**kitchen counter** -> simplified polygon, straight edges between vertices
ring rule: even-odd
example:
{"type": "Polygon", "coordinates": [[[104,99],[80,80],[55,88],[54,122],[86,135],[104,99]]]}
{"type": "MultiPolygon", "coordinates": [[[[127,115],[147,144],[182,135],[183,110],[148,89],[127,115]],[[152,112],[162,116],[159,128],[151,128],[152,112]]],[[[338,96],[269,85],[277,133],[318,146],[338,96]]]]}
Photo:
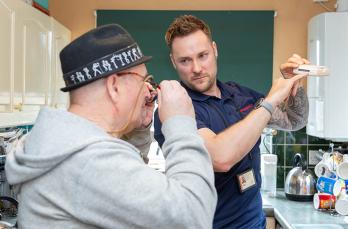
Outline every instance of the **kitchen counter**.
{"type": "MultiPolygon", "coordinates": [[[[277,194],[276,197],[270,197],[265,194],[261,192],[263,200],[263,209],[267,217],[274,217],[276,221],[280,224],[282,228],[287,229],[336,229],[348,229],[348,216],[343,216],[326,211],[322,211],[316,210],[313,206],[313,201],[305,202],[291,201],[286,199],[285,195],[284,190],[277,190],[277,194]]],[[[5,224],[9,226],[15,224],[16,218],[6,218],[2,219],[9,224],[5,224]]]]}
{"type": "Polygon", "coordinates": [[[263,208],[266,215],[267,216],[275,217],[276,221],[285,229],[320,228],[339,228],[348,229],[348,216],[344,216],[336,214],[326,211],[321,211],[314,209],[312,201],[308,202],[304,202],[292,201],[286,199],[285,194],[283,190],[277,190],[277,194],[276,197],[270,197],[263,193],[262,192],[263,200],[263,208]]]}

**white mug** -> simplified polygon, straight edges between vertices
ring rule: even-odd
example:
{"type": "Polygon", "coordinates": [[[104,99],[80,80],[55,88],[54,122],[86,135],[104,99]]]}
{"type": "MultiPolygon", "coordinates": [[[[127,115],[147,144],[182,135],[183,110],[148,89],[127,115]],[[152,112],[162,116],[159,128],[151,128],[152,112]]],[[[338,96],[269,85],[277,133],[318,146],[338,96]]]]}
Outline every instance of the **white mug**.
{"type": "Polygon", "coordinates": [[[348,162],[348,154],[344,154],[343,157],[343,162],[348,162]]]}
{"type": "MultiPolygon", "coordinates": [[[[346,189],[342,189],[340,193],[336,202],[335,209],[339,214],[347,216],[348,214],[348,196],[347,191],[346,189]]],[[[347,161],[342,163],[340,164],[347,163],[347,161]]]]}
{"type": "MultiPolygon", "coordinates": [[[[337,170],[337,175],[341,178],[345,180],[348,180],[348,161],[345,161],[340,164],[338,166],[336,172],[337,170]]],[[[347,156],[346,154],[345,156],[347,156]]]]}
{"type": "Polygon", "coordinates": [[[325,153],[323,154],[323,158],[315,167],[315,173],[317,177],[323,176],[327,177],[331,177],[332,176],[333,166],[334,166],[333,161],[331,158],[331,157],[330,153],[325,153]]]}
{"type": "Polygon", "coordinates": [[[340,194],[338,195],[338,199],[348,199],[348,197],[347,190],[345,188],[341,188],[340,194]]]}
{"type": "Polygon", "coordinates": [[[348,215],[348,199],[346,198],[342,198],[337,200],[335,205],[335,209],[337,212],[338,213],[342,215],[348,215]]]}

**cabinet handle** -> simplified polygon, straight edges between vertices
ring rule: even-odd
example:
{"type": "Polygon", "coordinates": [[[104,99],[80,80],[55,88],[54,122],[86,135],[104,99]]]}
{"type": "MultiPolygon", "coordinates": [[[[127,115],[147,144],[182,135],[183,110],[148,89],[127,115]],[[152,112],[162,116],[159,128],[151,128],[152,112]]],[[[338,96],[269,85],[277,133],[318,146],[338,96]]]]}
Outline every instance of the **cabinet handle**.
{"type": "Polygon", "coordinates": [[[22,111],[22,107],[23,105],[24,104],[20,103],[13,106],[15,107],[13,109],[15,110],[22,111]]]}

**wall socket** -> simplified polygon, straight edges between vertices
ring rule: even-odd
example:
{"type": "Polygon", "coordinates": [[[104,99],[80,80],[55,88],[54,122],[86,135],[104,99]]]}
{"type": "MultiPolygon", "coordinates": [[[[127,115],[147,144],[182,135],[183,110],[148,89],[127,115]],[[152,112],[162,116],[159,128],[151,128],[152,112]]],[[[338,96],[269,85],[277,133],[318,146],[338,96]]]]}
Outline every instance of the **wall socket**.
{"type": "Polygon", "coordinates": [[[320,163],[320,159],[319,158],[318,159],[316,155],[318,151],[316,150],[309,150],[308,155],[308,165],[316,165],[319,161],[320,163]]]}

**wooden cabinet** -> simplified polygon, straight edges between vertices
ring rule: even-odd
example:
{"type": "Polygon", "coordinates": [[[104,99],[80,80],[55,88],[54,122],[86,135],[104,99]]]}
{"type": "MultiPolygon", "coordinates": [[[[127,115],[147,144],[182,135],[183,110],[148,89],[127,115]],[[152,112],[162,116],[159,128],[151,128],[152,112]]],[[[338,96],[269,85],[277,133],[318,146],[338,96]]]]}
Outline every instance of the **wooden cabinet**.
{"type": "Polygon", "coordinates": [[[0,67],[2,70],[0,77],[1,82],[0,87],[0,127],[16,125],[13,121],[18,117],[18,124],[22,125],[23,115],[28,114],[29,119],[23,118],[29,123],[35,120],[31,120],[42,106],[50,106],[62,108],[66,107],[67,103],[67,96],[58,90],[64,84],[60,68],[59,55],[60,50],[70,41],[70,31],[63,26],[54,19],[46,15],[20,0],[0,0],[0,27],[2,36],[0,38],[0,67]]]}
{"type": "Polygon", "coordinates": [[[276,222],[274,217],[266,217],[266,229],[275,229],[276,226],[276,222]]]}

